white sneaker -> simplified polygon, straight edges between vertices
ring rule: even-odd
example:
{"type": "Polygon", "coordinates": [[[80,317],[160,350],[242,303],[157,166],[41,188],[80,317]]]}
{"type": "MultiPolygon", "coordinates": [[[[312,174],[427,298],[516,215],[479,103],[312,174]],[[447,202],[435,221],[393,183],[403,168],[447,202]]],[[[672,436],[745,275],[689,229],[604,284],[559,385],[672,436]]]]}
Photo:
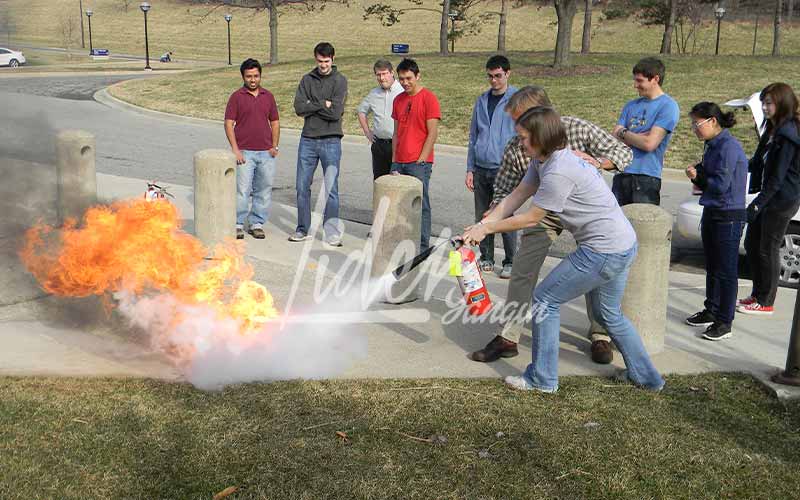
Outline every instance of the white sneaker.
{"type": "Polygon", "coordinates": [[[342,247],[343,245],[342,241],[340,236],[335,236],[329,238],[325,240],[325,244],[332,247],[342,247]]]}
{"type": "Polygon", "coordinates": [[[546,393],[555,393],[558,389],[550,390],[546,390],[538,388],[534,386],[523,376],[507,376],[504,380],[507,387],[518,390],[527,391],[534,391],[546,393]]]}

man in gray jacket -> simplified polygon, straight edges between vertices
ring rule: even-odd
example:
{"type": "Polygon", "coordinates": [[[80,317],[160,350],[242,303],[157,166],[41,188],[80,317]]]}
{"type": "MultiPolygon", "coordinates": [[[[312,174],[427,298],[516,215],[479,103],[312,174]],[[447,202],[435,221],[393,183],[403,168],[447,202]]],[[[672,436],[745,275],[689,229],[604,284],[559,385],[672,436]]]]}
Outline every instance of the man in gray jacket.
{"type": "Polygon", "coordinates": [[[298,148],[296,182],[298,221],[295,233],[289,237],[290,241],[298,242],[308,239],[311,219],[311,187],[314,174],[318,164],[322,165],[327,200],[324,211],[324,224],[325,242],[332,246],[341,246],[341,231],[339,217],[338,178],[341,158],[342,119],[347,93],[347,79],[337,71],[334,61],[335,49],[329,42],[321,42],[314,47],[316,67],[302,78],[298,86],[294,101],[295,113],[305,119],[298,148]]]}

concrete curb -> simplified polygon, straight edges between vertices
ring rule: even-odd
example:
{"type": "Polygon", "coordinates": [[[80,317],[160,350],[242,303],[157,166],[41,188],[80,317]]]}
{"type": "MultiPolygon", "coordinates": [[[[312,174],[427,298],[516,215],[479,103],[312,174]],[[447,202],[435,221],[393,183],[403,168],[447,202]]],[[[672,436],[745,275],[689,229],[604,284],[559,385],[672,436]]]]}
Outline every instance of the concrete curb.
{"type": "MultiPolygon", "coordinates": [[[[126,102],[113,96],[108,90],[125,82],[121,82],[96,92],[93,97],[95,101],[113,108],[134,112],[163,119],[168,119],[184,123],[223,125],[223,120],[215,120],[191,117],[149,109],[126,102]]],[[[442,145],[438,144],[434,147],[436,152],[453,156],[462,156],[466,159],[467,151],[466,147],[451,145],[442,145]]],[[[689,182],[683,170],[671,169],[662,170],[662,178],[671,181],[684,181],[689,182]]],[[[345,135],[342,140],[346,143],[367,145],[368,141],[363,136],[353,135],[345,135]]],[[[296,138],[300,136],[301,130],[281,127],[281,132],[296,138]]]]}
{"type": "MultiPolygon", "coordinates": [[[[93,95],[94,100],[109,107],[125,111],[138,113],[148,116],[175,121],[176,122],[219,126],[223,126],[223,120],[217,120],[192,117],[154,110],[129,103],[113,96],[108,90],[125,82],[121,82],[100,90],[93,95]]],[[[434,149],[438,153],[456,156],[462,156],[466,158],[468,148],[459,146],[437,144],[434,149]]],[[[367,145],[368,142],[364,136],[346,134],[343,138],[344,142],[352,144],[367,145]]],[[[302,130],[290,128],[281,127],[281,133],[292,136],[294,138],[299,138],[302,130]]]]}

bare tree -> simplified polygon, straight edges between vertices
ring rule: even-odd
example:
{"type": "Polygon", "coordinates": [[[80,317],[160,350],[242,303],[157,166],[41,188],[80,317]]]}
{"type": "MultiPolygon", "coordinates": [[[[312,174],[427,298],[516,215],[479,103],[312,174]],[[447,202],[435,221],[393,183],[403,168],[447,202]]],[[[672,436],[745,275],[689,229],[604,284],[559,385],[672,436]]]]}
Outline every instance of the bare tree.
{"type": "MultiPolygon", "coordinates": [[[[385,26],[391,26],[399,22],[403,14],[413,11],[425,11],[435,13],[440,17],[439,34],[439,55],[445,56],[450,54],[448,41],[467,35],[478,33],[482,25],[490,16],[503,14],[496,12],[490,12],[474,13],[474,8],[486,0],[442,0],[440,8],[423,7],[423,0],[409,0],[412,6],[399,8],[385,3],[378,3],[367,6],[364,10],[363,19],[376,18],[385,26]],[[448,25],[452,16],[460,23],[459,27],[449,30],[448,25]]],[[[506,26],[502,26],[503,31],[506,26]]]]}
{"type": "Polygon", "coordinates": [[[679,0],[666,0],[668,7],[668,13],[666,17],[664,33],[662,39],[660,54],[671,54],[671,45],[678,9],[679,0]]]}
{"type": "Polygon", "coordinates": [[[787,25],[791,23],[792,21],[793,14],[794,8],[794,0],[787,0],[787,16],[786,21],[787,25]]]}
{"type": "Polygon", "coordinates": [[[64,12],[59,23],[59,32],[65,50],[69,58],[72,59],[72,55],[70,50],[74,42],[77,42],[77,33],[79,29],[79,25],[74,16],[68,13],[64,12]]]}
{"type": "Polygon", "coordinates": [[[501,11],[499,15],[498,41],[497,46],[497,51],[500,53],[506,53],[506,29],[509,10],[509,0],[501,0],[501,11]]]}
{"type": "Polygon", "coordinates": [[[554,67],[560,67],[569,64],[570,49],[572,25],[574,17],[577,11],[577,0],[554,0],[554,5],[556,10],[558,27],[557,32],[556,44],[554,54],[554,67]]]}
{"type": "MultiPolygon", "coordinates": [[[[258,0],[252,3],[240,4],[236,6],[241,9],[252,9],[258,12],[265,11],[268,13],[268,21],[270,42],[269,63],[273,65],[279,63],[278,46],[278,28],[279,8],[284,6],[293,7],[304,9],[309,12],[317,10],[323,11],[327,3],[340,3],[345,5],[349,5],[349,0],[258,0]]],[[[230,0],[210,2],[218,4],[201,16],[201,22],[219,9],[230,4],[230,0]]]]}
{"type": "Polygon", "coordinates": [[[772,56],[780,56],[781,31],[781,25],[783,5],[783,0],[775,0],[774,30],[772,52],[772,56]]]}
{"type": "Polygon", "coordinates": [[[592,6],[593,0],[585,0],[584,23],[583,28],[581,50],[581,54],[586,54],[590,53],[592,20],[592,6]]]}
{"type": "Polygon", "coordinates": [[[120,0],[121,5],[125,13],[126,12],[127,13],[130,6],[132,2],[132,0],[120,0]]]}

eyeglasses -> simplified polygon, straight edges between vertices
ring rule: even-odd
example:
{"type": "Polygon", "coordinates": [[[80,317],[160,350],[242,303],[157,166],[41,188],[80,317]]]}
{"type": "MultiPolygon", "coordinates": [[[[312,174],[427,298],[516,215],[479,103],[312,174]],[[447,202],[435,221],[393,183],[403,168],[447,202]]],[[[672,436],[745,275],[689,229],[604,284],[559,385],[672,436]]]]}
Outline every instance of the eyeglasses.
{"type": "Polygon", "coordinates": [[[691,128],[694,130],[698,130],[701,126],[712,119],[712,117],[710,117],[700,122],[694,122],[691,124],[691,128]]]}
{"type": "Polygon", "coordinates": [[[503,73],[493,74],[488,74],[486,75],[489,80],[499,80],[503,79],[506,75],[504,72],[503,73]]]}

